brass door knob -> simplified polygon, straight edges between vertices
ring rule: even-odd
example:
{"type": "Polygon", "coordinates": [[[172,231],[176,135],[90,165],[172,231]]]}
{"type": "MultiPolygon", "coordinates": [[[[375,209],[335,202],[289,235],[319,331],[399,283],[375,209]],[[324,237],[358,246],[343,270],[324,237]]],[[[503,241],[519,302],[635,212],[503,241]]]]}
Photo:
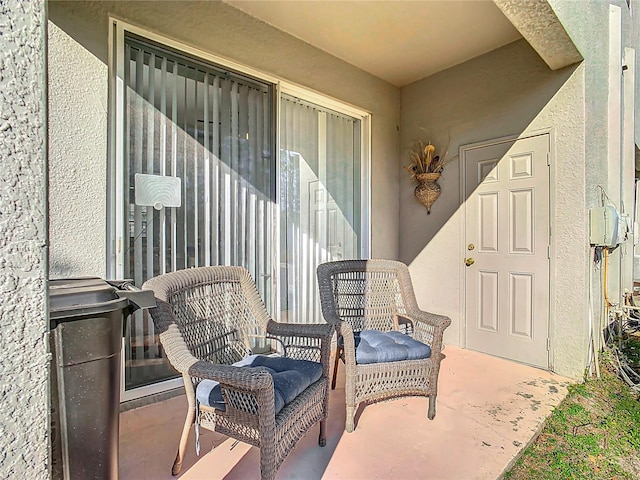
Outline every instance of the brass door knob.
{"type": "Polygon", "coordinates": [[[465,260],[465,264],[466,266],[470,266],[474,264],[475,262],[476,261],[472,258],[468,258],[466,259],[465,260]]]}

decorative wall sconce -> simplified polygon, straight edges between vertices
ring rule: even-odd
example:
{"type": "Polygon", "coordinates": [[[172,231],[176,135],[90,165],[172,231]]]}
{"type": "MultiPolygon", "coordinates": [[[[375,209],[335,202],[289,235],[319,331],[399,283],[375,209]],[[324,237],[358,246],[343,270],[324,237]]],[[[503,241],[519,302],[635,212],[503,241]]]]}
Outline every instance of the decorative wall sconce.
{"type": "Polygon", "coordinates": [[[425,145],[422,141],[415,141],[410,155],[411,163],[403,168],[411,175],[411,179],[419,183],[414,190],[414,196],[427,208],[427,214],[430,214],[431,207],[441,193],[441,188],[437,182],[440,177],[445,165],[454,159],[446,159],[446,152],[444,156],[435,155],[436,147],[429,142],[425,145]]]}

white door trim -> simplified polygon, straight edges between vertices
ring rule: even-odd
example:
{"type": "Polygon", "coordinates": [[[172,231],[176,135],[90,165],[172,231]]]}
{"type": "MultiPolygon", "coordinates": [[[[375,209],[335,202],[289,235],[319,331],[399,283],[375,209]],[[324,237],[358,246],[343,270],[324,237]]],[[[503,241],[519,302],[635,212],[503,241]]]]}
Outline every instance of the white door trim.
{"type": "Polygon", "coordinates": [[[466,198],[466,156],[468,151],[494,145],[542,135],[549,135],[549,242],[550,246],[549,257],[549,294],[548,317],[548,335],[549,339],[548,348],[549,370],[554,371],[554,344],[555,339],[553,327],[554,325],[556,296],[555,291],[555,262],[554,258],[556,250],[555,235],[553,235],[555,215],[556,195],[555,141],[554,128],[544,128],[529,131],[518,135],[514,134],[492,139],[461,145],[459,149],[460,168],[459,189],[461,212],[459,216],[459,280],[460,284],[459,293],[459,316],[460,320],[459,337],[459,344],[461,348],[467,348],[466,333],[467,326],[466,313],[465,281],[466,269],[463,261],[466,254],[466,227],[465,223],[467,211],[466,198]]]}

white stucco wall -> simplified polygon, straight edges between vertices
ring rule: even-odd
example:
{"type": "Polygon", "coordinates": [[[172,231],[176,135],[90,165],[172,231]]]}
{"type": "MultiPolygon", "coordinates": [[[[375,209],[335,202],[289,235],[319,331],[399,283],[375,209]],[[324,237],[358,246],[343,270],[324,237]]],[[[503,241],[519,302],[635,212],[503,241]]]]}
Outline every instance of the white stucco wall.
{"type": "Polygon", "coordinates": [[[107,276],[106,228],[107,194],[107,134],[108,79],[107,65],[50,21],[48,32],[48,50],[49,114],[51,121],[49,126],[50,244],[50,278],[89,275],[103,277],[107,276]]]}
{"type": "MultiPolygon", "coordinates": [[[[450,156],[457,154],[459,146],[509,135],[520,135],[551,128],[553,159],[552,171],[555,178],[552,189],[554,233],[552,274],[556,295],[552,307],[551,333],[554,371],[578,378],[584,369],[588,336],[587,321],[587,260],[584,164],[584,67],[572,67],[552,72],[523,39],[480,57],[402,88],[401,144],[403,148],[401,163],[408,164],[408,151],[414,139],[430,140],[437,145],[449,145],[450,156]]],[[[464,346],[464,329],[460,319],[463,252],[459,248],[461,228],[459,164],[457,160],[446,166],[440,182],[442,193],[429,216],[413,196],[413,185],[406,174],[400,180],[401,223],[400,256],[410,267],[418,300],[423,308],[449,315],[454,321],[446,333],[446,342],[464,346]]]]}
{"type": "Polygon", "coordinates": [[[322,93],[372,113],[372,256],[390,258],[398,257],[399,200],[397,195],[399,176],[397,166],[399,147],[399,89],[241,12],[221,2],[65,2],[49,1],[51,71],[51,90],[50,94],[52,161],[51,261],[52,273],[77,275],[102,274],[105,262],[106,229],[107,115],[107,94],[108,18],[109,14],[156,33],[322,93]],[[75,223],[74,217],[91,220],[75,223]],[[84,251],[78,253],[78,245],[83,245],[84,251]],[[69,235],[72,226],[76,235],[69,235]]]}
{"type": "Polygon", "coordinates": [[[46,291],[46,173],[45,47],[46,31],[45,5],[43,0],[3,0],[0,4],[0,128],[0,278],[0,479],[45,479],[49,477],[48,431],[49,427],[48,376],[49,369],[45,336],[48,329],[46,291]]]}

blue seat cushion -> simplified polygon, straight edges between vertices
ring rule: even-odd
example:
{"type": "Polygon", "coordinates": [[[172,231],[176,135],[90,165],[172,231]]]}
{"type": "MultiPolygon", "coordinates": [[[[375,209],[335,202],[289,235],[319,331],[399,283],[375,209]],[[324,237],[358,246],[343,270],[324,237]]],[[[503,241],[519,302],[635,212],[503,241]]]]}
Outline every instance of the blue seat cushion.
{"type": "Polygon", "coordinates": [[[379,363],[421,359],[430,357],[431,353],[431,347],[405,334],[396,331],[382,332],[374,330],[364,330],[360,332],[354,332],[354,337],[356,348],[356,363],[363,364],[379,363]]]}
{"type": "MultiPolygon", "coordinates": [[[[250,355],[232,365],[244,367],[265,367],[273,377],[274,389],[275,413],[277,414],[284,406],[293,400],[308,387],[322,377],[322,363],[303,360],[299,360],[283,357],[260,355],[250,355]]],[[[226,409],[220,385],[217,381],[209,380],[203,380],[198,385],[196,391],[196,398],[201,404],[224,411],[226,409]]]]}

